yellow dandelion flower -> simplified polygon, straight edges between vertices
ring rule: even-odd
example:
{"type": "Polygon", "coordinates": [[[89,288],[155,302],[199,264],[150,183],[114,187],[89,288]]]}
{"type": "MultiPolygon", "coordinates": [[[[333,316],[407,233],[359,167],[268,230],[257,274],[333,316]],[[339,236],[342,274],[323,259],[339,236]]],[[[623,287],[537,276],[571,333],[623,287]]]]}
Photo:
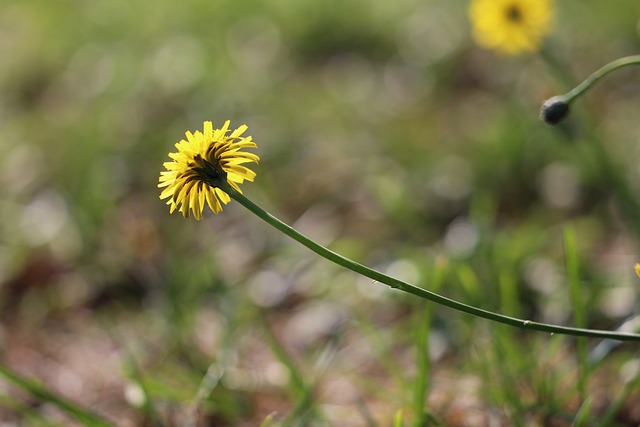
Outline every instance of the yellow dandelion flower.
{"type": "Polygon", "coordinates": [[[636,263],[634,268],[635,270],[636,275],[639,277],[640,277],[640,263],[636,263]]]}
{"type": "Polygon", "coordinates": [[[471,0],[469,15],[472,25],[473,38],[481,46],[507,54],[516,54],[524,52],[533,52],[539,49],[543,38],[550,32],[553,18],[552,0],[471,0]]]}
{"type": "Polygon", "coordinates": [[[259,162],[259,157],[252,153],[239,151],[245,148],[257,148],[251,136],[243,137],[242,135],[247,129],[247,125],[242,125],[228,135],[230,121],[226,121],[222,129],[213,129],[212,121],[204,121],[203,132],[186,132],[186,138],[175,144],[178,151],[168,154],[173,161],[163,163],[166,170],[160,173],[158,188],[167,187],[160,193],[160,199],[167,199],[171,214],[178,208],[185,218],[189,218],[191,210],[196,219],[201,220],[205,202],[215,214],[222,211],[222,203],[227,204],[231,197],[221,187],[230,188],[241,194],[239,185],[246,181],[253,181],[256,175],[253,171],[242,165],[249,162],[259,162]]]}

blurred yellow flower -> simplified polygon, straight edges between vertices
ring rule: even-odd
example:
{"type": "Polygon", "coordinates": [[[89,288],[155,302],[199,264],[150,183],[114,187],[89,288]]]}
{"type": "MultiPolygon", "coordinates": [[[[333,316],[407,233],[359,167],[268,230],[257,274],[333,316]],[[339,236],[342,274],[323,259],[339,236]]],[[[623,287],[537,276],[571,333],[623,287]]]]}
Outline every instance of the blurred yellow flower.
{"type": "Polygon", "coordinates": [[[166,170],[160,173],[158,188],[166,187],[160,195],[160,199],[170,198],[167,202],[172,213],[178,208],[185,218],[189,218],[191,209],[196,220],[202,219],[202,213],[206,202],[212,211],[217,214],[223,210],[220,202],[227,204],[230,200],[229,195],[219,187],[225,183],[241,194],[240,186],[245,180],[253,181],[256,174],[242,164],[250,162],[259,162],[259,157],[255,154],[239,151],[244,148],[258,148],[250,136],[244,137],[240,136],[247,130],[247,125],[242,125],[228,135],[230,121],[226,121],[222,129],[213,129],[212,121],[204,121],[203,132],[186,132],[187,140],[182,140],[175,144],[178,151],[168,154],[173,161],[163,163],[166,170]]]}
{"type": "Polygon", "coordinates": [[[636,263],[634,268],[637,276],[640,277],[640,263],[636,263]]]}
{"type": "Polygon", "coordinates": [[[507,54],[516,54],[524,52],[532,52],[539,49],[543,39],[550,31],[553,18],[553,9],[552,0],[471,0],[469,15],[472,25],[473,38],[481,46],[507,54]]]}

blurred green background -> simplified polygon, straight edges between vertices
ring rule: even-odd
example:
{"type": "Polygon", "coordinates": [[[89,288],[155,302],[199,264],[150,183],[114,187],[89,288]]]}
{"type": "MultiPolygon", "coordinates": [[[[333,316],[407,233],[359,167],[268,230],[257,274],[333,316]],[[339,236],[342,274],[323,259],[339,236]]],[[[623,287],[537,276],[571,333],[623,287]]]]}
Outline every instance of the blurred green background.
{"type": "MultiPolygon", "coordinates": [[[[417,365],[429,370],[424,407],[434,425],[570,425],[582,402],[590,400],[589,420],[606,416],[623,426],[640,422],[637,345],[621,345],[590,369],[587,394],[576,389],[575,378],[586,368],[575,360],[575,340],[507,329],[419,301],[337,268],[273,230],[233,202],[219,215],[198,222],[173,215],[158,197],[157,180],[163,163],[187,130],[201,129],[203,120],[248,125],[261,157],[256,181],[242,187],[248,197],[304,233],[339,252],[392,275],[430,289],[441,273],[441,293],[486,309],[547,322],[574,324],[561,232],[568,224],[575,230],[587,326],[613,330],[638,311],[639,280],[632,271],[638,255],[640,174],[640,79],[636,68],[615,73],[578,101],[566,124],[552,129],[537,119],[542,100],[566,91],[608,61],[640,49],[640,4],[637,0],[558,2],[556,25],[542,53],[507,58],[476,47],[470,37],[466,1],[425,0],[320,2],[308,0],[155,2],[142,0],[4,0],[0,6],[0,284],[2,362],[24,375],[37,378],[57,393],[122,425],[258,425],[273,413],[272,425],[390,425],[398,409],[407,423],[415,423],[417,365]]],[[[68,425],[67,415],[5,386],[0,397],[0,420],[28,425],[68,425]]]]}

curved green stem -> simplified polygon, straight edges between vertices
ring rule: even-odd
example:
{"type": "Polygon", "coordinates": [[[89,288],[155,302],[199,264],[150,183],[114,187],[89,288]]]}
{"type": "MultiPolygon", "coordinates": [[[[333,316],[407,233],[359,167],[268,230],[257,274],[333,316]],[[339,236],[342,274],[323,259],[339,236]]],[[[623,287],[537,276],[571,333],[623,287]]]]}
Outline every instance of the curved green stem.
{"type": "Polygon", "coordinates": [[[235,200],[263,220],[272,226],[326,259],[364,276],[388,286],[436,303],[479,317],[520,328],[567,335],[593,337],[629,341],[640,341],[640,334],[626,333],[567,327],[552,325],[521,319],[500,314],[465,304],[392,277],[351,260],[315,242],[294,229],[255,204],[250,200],[224,183],[219,187],[226,192],[235,200]]]}
{"type": "MultiPolygon", "coordinates": [[[[617,59],[605,65],[591,75],[581,83],[570,91],[563,95],[554,96],[546,100],[543,104],[540,111],[540,118],[549,125],[555,125],[564,120],[569,113],[571,103],[594,85],[598,81],[610,73],[624,67],[634,65],[640,65],[640,55],[635,55],[617,59]]],[[[564,68],[560,67],[557,60],[546,53],[545,58],[557,69],[562,69],[564,75],[564,68]]]]}
{"type": "Polygon", "coordinates": [[[636,65],[640,65],[640,55],[635,55],[617,59],[605,65],[593,73],[585,80],[569,92],[564,95],[563,96],[567,103],[571,103],[576,98],[587,90],[598,81],[610,73],[616,70],[627,66],[636,65]]]}

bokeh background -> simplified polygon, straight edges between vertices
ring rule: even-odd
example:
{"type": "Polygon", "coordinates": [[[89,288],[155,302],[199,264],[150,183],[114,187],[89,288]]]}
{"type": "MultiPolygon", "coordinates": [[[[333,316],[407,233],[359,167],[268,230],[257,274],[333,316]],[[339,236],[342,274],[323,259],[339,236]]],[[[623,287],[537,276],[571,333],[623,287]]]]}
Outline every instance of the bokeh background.
{"type": "MultiPolygon", "coordinates": [[[[575,233],[588,327],[614,329],[638,312],[639,279],[634,274],[640,234],[640,79],[637,69],[625,69],[606,79],[578,102],[566,124],[553,129],[537,119],[542,100],[564,92],[605,63],[640,50],[640,5],[637,0],[557,2],[555,27],[541,52],[511,58],[474,46],[465,2],[440,0],[241,1],[4,0],[0,6],[0,283],[2,363],[119,425],[260,425],[296,425],[389,426],[396,414],[412,424],[418,366],[428,367],[428,390],[424,399],[431,425],[570,425],[583,401],[590,400],[589,419],[607,416],[620,426],[640,423],[639,348],[631,344],[608,348],[591,371],[586,396],[575,389],[581,366],[575,358],[575,340],[503,328],[393,291],[343,270],[314,255],[231,202],[221,214],[196,221],[173,215],[158,197],[157,180],[162,164],[186,130],[201,129],[203,120],[248,125],[261,157],[256,182],[243,186],[246,196],[322,244],[379,270],[482,308],[546,322],[574,325],[562,235],[568,225],[575,233]]],[[[68,415],[4,383],[0,397],[0,420],[11,425],[73,425],[68,415]]]]}

